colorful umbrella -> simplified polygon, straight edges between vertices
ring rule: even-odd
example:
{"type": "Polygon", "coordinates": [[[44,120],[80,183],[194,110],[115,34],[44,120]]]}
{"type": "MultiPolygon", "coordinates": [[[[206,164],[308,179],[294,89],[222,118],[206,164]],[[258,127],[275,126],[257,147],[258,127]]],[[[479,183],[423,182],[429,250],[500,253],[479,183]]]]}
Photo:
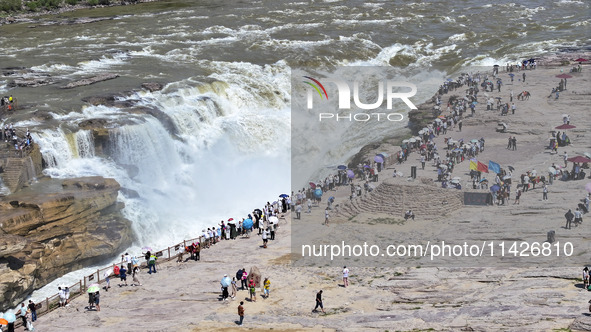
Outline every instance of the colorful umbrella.
{"type": "Polygon", "coordinates": [[[581,156],[575,156],[577,157],[573,157],[566,159],[569,161],[575,163],[586,163],[591,162],[591,159],[581,156]]]}
{"type": "Polygon", "coordinates": [[[234,219],[233,218],[229,218],[228,221],[233,221],[234,219]]]}
{"type": "Polygon", "coordinates": [[[87,289],[87,293],[94,293],[100,291],[100,287],[98,286],[92,286],[87,289]]]}
{"type": "Polygon", "coordinates": [[[8,322],[6,323],[14,323],[16,321],[16,317],[14,313],[5,313],[4,315],[4,319],[8,322]]]}
{"type": "Polygon", "coordinates": [[[290,196],[286,194],[282,194],[280,195],[279,196],[279,197],[284,198],[286,198],[290,196]]]}
{"type": "Polygon", "coordinates": [[[557,75],[554,77],[567,79],[569,78],[572,78],[573,76],[566,74],[559,74],[561,75],[557,75]]]}
{"type": "Polygon", "coordinates": [[[557,175],[557,170],[553,167],[549,167],[548,170],[550,173],[555,175],[556,173],[557,175]]]}
{"type": "Polygon", "coordinates": [[[376,154],[383,157],[384,158],[388,158],[390,155],[389,154],[384,152],[379,152],[381,153],[376,154]]]}
{"type": "Polygon", "coordinates": [[[270,223],[278,223],[278,218],[275,216],[270,216],[269,219],[268,219],[270,223]]]}
{"type": "Polygon", "coordinates": [[[496,184],[492,186],[491,185],[490,190],[492,192],[496,192],[500,190],[500,186],[496,184]]]}
{"type": "Polygon", "coordinates": [[[515,168],[511,166],[508,166],[508,169],[511,171],[515,171],[515,168]]]}
{"type": "Polygon", "coordinates": [[[316,184],[313,182],[309,182],[310,187],[313,189],[315,189],[316,188],[316,184]]]}
{"type": "Polygon", "coordinates": [[[143,251],[153,251],[151,247],[147,246],[143,247],[140,249],[143,251]]]}
{"type": "Polygon", "coordinates": [[[347,166],[345,165],[341,165],[337,166],[337,169],[342,170],[346,170],[347,168],[347,166]]]}
{"type": "Polygon", "coordinates": [[[323,193],[321,189],[319,188],[317,188],[314,192],[314,194],[316,198],[320,198],[321,197],[323,193]]]}
{"type": "Polygon", "coordinates": [[[383,163],[384,161],[382,157],[377,155],[374,157],[374,161],[378,163],[383,163]]]}
{"type": "Polygon", "coordinates": [[[94,283],[89,285],[88,284],[88,288],[92,287],[96,287],[95,286],[100,288],[100,285],[98,283],[94,283]]]}
{"type": "Polygon", "coordinates": [[[253,220],[249,218],[250,219],[245,219],[243,222],[243,227],[246,229],[251,229],[253,225],[253,220]]]}
{"type": "Polygon", "coordinates": [[[588,59],[580,58],[577,59],[573,61],[580,62],[584,62],[589,61],[588,59]]]}
{"type": "Polygon", "coordinates": [[[516,75],[515,74],[511,73],[507,74],[512,77],[516,75]]]}
{"type": "Polygon", "coordinates": [[[228,287],[230,286],[232,281],[231,280],[228,276],[226,276],[221,279],[221,282],[220,282],[223,287],[228,287]]]}
{"type": "Polygon", "coordinates": [[[2,318],[0,318],[0,325],[7,325],[8,323],[8,321],[6,319],[2,318]]]}
{"type": "Polygon", "coordinates": [[[353,179],[355,175],[353,171],[351,170],[347,170],[347,174],[348,178],[353,179]]]}
{"type": "Polygon", "coordinates": [[[564,124],[556,127],[554,128],[557,129],[563,130],[576,128],[576,126],[568,124],[564,124]]]}

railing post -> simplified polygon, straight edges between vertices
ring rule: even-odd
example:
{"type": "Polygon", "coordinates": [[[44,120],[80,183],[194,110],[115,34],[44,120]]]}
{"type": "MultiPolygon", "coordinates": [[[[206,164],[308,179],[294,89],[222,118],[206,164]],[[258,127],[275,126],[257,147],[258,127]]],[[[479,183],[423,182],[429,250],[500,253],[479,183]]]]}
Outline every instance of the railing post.
{"type": "Polygon", "coordinates": [[[170,261],[171,258],[170,247],[168,247],[168,257],[170,261]]]}
{"type": "Polygon", "coordinates": [[[46,296],[45,305],[46,312],[49,312],[49,298],[47,297],[46,296]]]}
{"type": "Polygon", "coordinates": [[[100,269],[97,269],[97,283],[100,283],[100,269]]]}

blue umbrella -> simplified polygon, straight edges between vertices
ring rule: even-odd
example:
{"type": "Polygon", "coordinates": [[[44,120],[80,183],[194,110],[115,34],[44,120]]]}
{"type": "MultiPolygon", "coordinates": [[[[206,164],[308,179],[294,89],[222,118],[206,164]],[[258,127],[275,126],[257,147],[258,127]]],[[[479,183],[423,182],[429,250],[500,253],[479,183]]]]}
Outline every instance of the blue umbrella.
{"type": "Polygon", "coordinates": [[[389,154],[384,152],[381,152],[376,155],[383,157],[384,158],[390,157],[389,156],[389,154]]]}
{"type": "Polygon", "coordinates": [[[383,163],[384,161],[382,157],[378,155],[377,154],[374,158],[374,161],[378,163],[383,163]]]}
{"type": "Polygon", "coordinates": [[[286,198],[290,196],[286,194],[282,194],[280,195],[279,196],[279,197],[284,198],[286,198]]]}
{"type": "Polygon", "coordinates": [[[16,321],[16,317],[14,313],[5,313],[4,315],[4,319],[9,323],[14,323],[16,321]]]}
{"type": "Polygon", "coordinates": [[[454,80],[450,78],[448,78],[447,81],[451,81],[450,82],[454,80]]]}
{"type": "Polygon", "coordinates": [[[226,276],[222,278],[220,282],[223,287],[229,287],[231,284],[231,279],[227,276],[226,276]]]}
{"type": "Polygon", "coordinates": [[[511,73],[507,74],[512,77],[516,75],[515,74],[511,73]]]}
{"type": "Polygon", "coordinates": [[[492,192],[496,192],[500,190],[501,189],[499,185],[496,184],[492,186],[491,185],[490,190],[492,192]]]}
{"type": "Polygon", "coordinates": [[[334,202],[335,197],[334,196],[330,196],[332,197],[329,197],[329,201],[334,202]]]}
{"type": "Polygon", "coordinates": [[[253,225],[253,220],[251,219],[245,219],[243,222],[243,227],[246,229],[251,229],[253,225]]]}
{"type": "Polygon", "coordinates": [[[314,193],[314,194],[316,198],[320,198],[321,197],[323,193],[321,189],[319,188],[315,190],[314,193]]]}
{"type": "Polygon", "coordinates": [[[347,166],[345,165],[341,165],[337,166],[337,169],[342,170],[346,170],[347,168],[347,166]]]}
{"type": "Polygon", "coordinates": [[[353,171],[351,170],[347,170],[347,174],[348,178],[352,179],[352,177],[353,179],[355,175],[353,171]]]}

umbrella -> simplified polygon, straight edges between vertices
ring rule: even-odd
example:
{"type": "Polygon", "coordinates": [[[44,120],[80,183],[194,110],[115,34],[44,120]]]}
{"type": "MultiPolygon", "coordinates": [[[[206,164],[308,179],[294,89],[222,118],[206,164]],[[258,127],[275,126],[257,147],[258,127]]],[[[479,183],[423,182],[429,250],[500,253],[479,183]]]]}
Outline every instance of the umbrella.
{"type": "Polygon", "coordinates": [[[556,173],[557,175],[557,170],[553,167],[549,167],[548,170],[550,173],[555,175],[556,173]]]}
{"type": "Polygon", "coordinates": [[[584,153],[583,154],[583,155],[589,158],[591,158],[591,153],[586,152],[584,153]]]}
{"type": "Polygon", "coordinates": [[[220,282],[223,287],[228,287],[230,286],[232,281],[231,280],[228,276],[224,276],[221,280],[221,282],[220,282]]]}
{"type": "Polygon", "coordinates": [[[511,175],[505,175],[503,178],[503,180],[511,179],[511,175]]]}
{"type": "Polygon", "coordinates": [[[514,171],[515,170],[514,167],[510,166],[508,166],[508,168],[510,171],[514,171]]]}
{"type": "Polygon", "coordinates": [[[401,142],[403,143],[408,143],[409,141],[410,140],[406,139],[401,142]]]}
{"type": "Polygon", "coordinates": [[[381,156],[384,158],[388,158],[390,156],[389,154],[384,152],[381,152],[376,155],[381,156]]]}
{"type": "Polygon", "coordinates": [[[228,221],[233,221],[234,219],[233,218],[229,218],[228,221]]]}
{"type": "Polygon", "coordinates": [[[329,199],[329,201],[334,201],[335,197],[334,196],[330,196],[329,199]]]}
{"type": "Polygon", "coordinates": [[[455,181],[459,181],[462,179],[459,177],[453,177],[452,180],[455,181]]]}
{"type": "Polygon", "coordinates": [[[489,181],[485,178],[484,178],[480,180],[480,183],[484,182],[488,182],[489,181]]]}
{"type": "Polygon", "coordinates": [[[473,101],[472,104],[475,105],[479,103],[477,101],[473,101]]]}
{"type": "Polygon", "coordinates": [[[444,119],[447,118],[443,115],[441,115],[437,117],[440,119],[444,119]]]}
{"type": "Polygon", "coordinates": [[[492,192],[496,192],[500,190],[500,186],[496,184],[492,186],[491,185],[490,190],[492,192]]]}
{"type": "Polygon", "coordinates": [[[500,67],[498,66],[500,65],[496,64],[492,67],[500,67]]]}
{"type": "Polygon", "coordinates": [[[572,78],[573,76],[566,74],[559,74],[561,75],[557,75],[554,77],[567,79],[569,78],[572,78]]]}
{"type": "Polygon", "coordinates": [[[591,192],[591,182],[586,184],[585,188],[590,194],[591,192]]]}
{"type": "Polygon", "coordinates": [[[362,167],[366,168],[370,168],[370,166],[369,165],[365,165],[362,167]]]}
{"type": "Polygon", "coordinates": [[[443,164],[439,166],[441,168],[445,170],[447,170],[448,166],[447,165],[443,165],[443,164]]]}
{"type": "Polygon", "coordinates": [[[262,210],[258,209],[255,209],[254,212],[256,212],[260,214],[262,214],[262,210]]]}
{"type": "Polygon", "coordinates": [[[5,313],[4,316],[4,320],[8,321],[6,322],[9,323],[14,323],[16,321],[16,317],[14,313],[5,313]]]}
{"type": "Polygon", "coordinates": [[[342,170],[346,170],[347,168],[347,166],[345,165],[341,165],[337,166],[337,169],[342,170]]]}
{"type": "Polygon", "coordinates": [[[414,138],[410,138],[409,141],[411,143],[415,143],[416,141],[416,139],[414,138]]]}
{"type": "Polygon", "coordinates": [[[575,163],[586,163],[591,162],[591,159],[581,156],[575,156],[577,157],[573,157],[566,159],[569,161],[575,163]]]}
{"type": "Polygon", "coordinates": [[[270,216],[269,219],[268,219],[270,223],[278,223],[279,220],[278,219],[276,216],[270,216]]]}
{"type": "Polygon", "coordinates": [[[6,319],[2,318],[0,318],[0,325],[7,325],[8,323],[8,321],[6,319]]]}
{"type": "Polygon", "coordinates": [[[419,130],[418,133],[419,135],[423,135],[424,131],[423,133],[423,130],[419,130]]]}
{"type": "Polygon", "coordinates": [[[382,157],[378,155],[377,154],[374,158],[374,161],[378,163],[383,163],[384,161],[382,157]]]}
{"type": "Polygon", "coordinates": [[[451,81],[450,82],[454,80],[450,78],[448,78],[447,81],[451,81]]]}
{"type": "Polygon", "coordinates": [[[140,249],[143,251],[153,251],[151,247],[147,246],[143,247],[140,249]]]}
{"type": "Polygon", "coordinates": [[[555,129],[562,129],[560,130],[571,129],[576,128],[576,126],[568,124],[565,124],[555,127],[555,129]]]}
{"type": "Polygon", "coordinates": [[[584,62],[589,61],[588,59],[580,58],[577,59],[573,61],[580,62],[584,62]]]}
{"type": "Polygon", "coordinates": [[[310,187],[313,189],[317,188],[316,187],[316,184],[312,182],[309,182],[310,187]]]}
{"type": "Polygon", "coordinates": [[[353,179],[355,175],[353,171],[351,170],[347,170],[347,174],[348,178],[353,179]]]}
{"type": "Polygon", "coordinates": [[[243,221],[243,227],[246,229],[251,229],[253,225],[253,220],[249,218],[243,221]]]}
{"type": "Polygon", "coordinates": [[[280,195],[279,196],[279,197],[284,198],[286,198],[290,196],[286,194],[282,194],[280,195]]]}
{"type": "Polygon", "coordinates": [[[474,143],[478,143],[478,140],[477,139],[473,139],[469,142],[474,143]]]}
{"type": "Polygon", "coordinates": [[[495,97],[495,99],[497,99],[501,100],[503,98],[501,97],[495,97]]]}
{"type": "Polygon", "coordinates": [[[507,74],[512,77],[516,75],[515,74],[511,73],[507,74]]]}
{"type": "Polygon", "coordinates": [[[323,193],[321,189],[320,188],[316,188],[318,189],[315,189],[314,194],[316,198],[320,198],[321,197],[323,193]]]}
{"type": "Polygon", "coordinates": [[[88,288],[92,287],[96,287],[95,286],[100,288],[100,285],[98,283],[94,283],[89,285],[88,284],[88,288]]]}
{"type": "Polygon", "coordinates": [[[100,291],[100,286],[92,286],[87,289],[87,293],[94,293],[100,291]]]}

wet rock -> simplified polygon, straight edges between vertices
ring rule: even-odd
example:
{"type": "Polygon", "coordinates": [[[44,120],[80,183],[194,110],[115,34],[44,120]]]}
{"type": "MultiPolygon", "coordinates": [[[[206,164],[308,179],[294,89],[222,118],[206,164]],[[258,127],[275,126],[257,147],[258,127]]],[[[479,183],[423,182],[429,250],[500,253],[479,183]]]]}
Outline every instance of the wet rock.
{"type": "Polygon", "coordinates": [[[108,73],[103,73],[96,76],[79,80],[74,82],[69,83],[61,88],[65,89],[69,89],[94,84],[100,82],[117,78],[119,76],[118,74],[108,73]]]}
{"type": "Polygon", "coordinates": [[[18,78],[8,83],[9,88],[10,87],[36,87],[53,84],[55,83],[52,78],[48,77],[33,77],[31,78],[18,78]]]}
{"type": "Polygon", "coordinates": [[[153,82],[146,82],[148,83],[143,83],[142,82],[141,87],[151,92],[163,90],[163,85],[159,83],[153,82]]]}

